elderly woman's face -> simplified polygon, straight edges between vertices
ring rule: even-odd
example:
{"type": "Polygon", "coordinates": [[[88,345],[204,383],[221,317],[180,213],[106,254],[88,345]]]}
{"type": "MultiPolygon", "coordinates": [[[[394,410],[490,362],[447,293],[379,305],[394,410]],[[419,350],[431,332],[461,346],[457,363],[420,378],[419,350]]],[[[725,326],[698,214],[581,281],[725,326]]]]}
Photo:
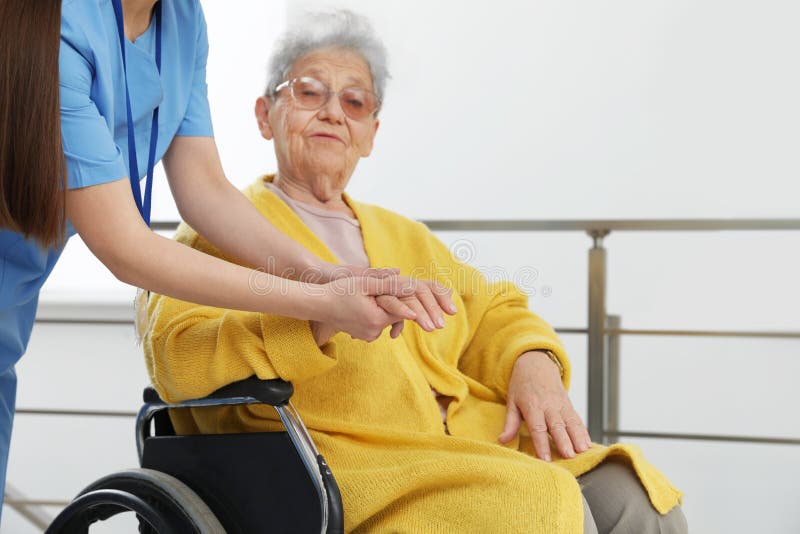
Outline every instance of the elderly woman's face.
{"type": "MultiPolygon", "coordinates": [[[[340,190],[344,188],[359,159],[370,154],[379,123],[373,114],[357,121],[345,115],[338,98],[334,95],[320,109],[312,110],[300,108],[292,97],[289,89],[285,87],[273,101],[262,97],[256,104],[256,113],[262,135],[268,139],[274,138],[276,154],[280,173],[305,182],[313,181],[315,188],[340,190]]],[[[369,67],[359,55],[352,51],[340,49],[322,49],[303,56],[292,67],[287,79],[310,77],[323,82],[332,92],[337,93],[346,88],[360,87],[370,91],[374,90],[369,67]]]]}

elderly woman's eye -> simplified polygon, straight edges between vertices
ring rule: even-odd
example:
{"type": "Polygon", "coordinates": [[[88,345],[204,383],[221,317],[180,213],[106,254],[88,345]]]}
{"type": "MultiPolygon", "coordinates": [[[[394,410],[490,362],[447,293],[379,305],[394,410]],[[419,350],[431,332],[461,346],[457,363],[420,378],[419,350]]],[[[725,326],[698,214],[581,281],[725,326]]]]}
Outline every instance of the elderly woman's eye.
{"type": "Polygon", "coordinates": [[[355,99],[348,99],[347,102],[348,105],[354,107],[359,108],[363,108],[364,104],[361,100],[355,99]]]}

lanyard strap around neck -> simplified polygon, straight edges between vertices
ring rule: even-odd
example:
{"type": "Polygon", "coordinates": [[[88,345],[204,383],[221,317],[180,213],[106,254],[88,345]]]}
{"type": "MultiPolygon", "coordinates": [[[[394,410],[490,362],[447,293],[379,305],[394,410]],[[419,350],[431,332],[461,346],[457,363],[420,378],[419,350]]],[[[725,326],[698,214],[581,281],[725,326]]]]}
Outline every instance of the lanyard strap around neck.
{"type": "MultiPolygon", "coordinates": [[[[152,120],[147,172],[145,187],[144,202],[142,198],[135,140],[135,136],[130,95],[127,76],[126,49],[126,38],[124,30],[124,21],[121,0],[112,0],[117,24],[122,56],[124,76],[125,80],[129,165],[129,177],[134,199],[141,216],[149,227],[150,223],[151,198],[153,174],[158,136],[158,124],[159,108],[155,107],[152,120]]],[[[158,72],[161,72],[161,28],[162,2],[158,1],[155,7],[156,41],[155,59],[158,72]]]]}

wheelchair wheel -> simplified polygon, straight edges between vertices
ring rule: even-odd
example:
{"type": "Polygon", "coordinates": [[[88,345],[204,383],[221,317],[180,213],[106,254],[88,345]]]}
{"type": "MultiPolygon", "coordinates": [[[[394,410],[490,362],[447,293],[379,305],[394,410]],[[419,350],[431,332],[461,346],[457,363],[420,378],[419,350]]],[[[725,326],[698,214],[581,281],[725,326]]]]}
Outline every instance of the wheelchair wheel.
{"type": "Polygon", "coordinates": [[[87,533],[90,525],[98,521],[104,521],[119,513],[134,512],[139,520],[139,531],[144,534],[224,534],[225,531],[211,510],[191,489],[179,480],[162,472],[148,469],[133,469],[109,475],[98,480],[83,490],[56,518],[45,534],[60,534],[87,533]]]}

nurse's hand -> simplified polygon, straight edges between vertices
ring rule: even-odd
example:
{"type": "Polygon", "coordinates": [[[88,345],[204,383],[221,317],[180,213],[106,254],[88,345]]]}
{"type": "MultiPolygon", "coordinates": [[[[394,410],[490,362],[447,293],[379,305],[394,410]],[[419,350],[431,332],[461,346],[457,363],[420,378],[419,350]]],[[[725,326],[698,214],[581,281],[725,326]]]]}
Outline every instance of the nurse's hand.
{"type": "MultiPolygon", "coordinates": [[[[433,281],[417,279],[398,275],[399,270],[391,268],[368,268],[346,265],[327,264],[330,268],[325,274],[335,281],[353,277],[368,277],[381,279],[378,285],[372,284],[370,295],[376,296],[376,302],[387,314],[415,321],[423,330],[430,332],[445,326],[444,314],[455,315],[457,309],[452,300],[452,291],[444,286],[433,281]]],[[[390,334],[392,338],[398,337],[403,329],[404,324],[402,319],[393,323],[390,334]]]]}
{"type": "MultiPolygon", "coordinates": [[[[398,275],[400,270],[396,268],[377,268],[338,264],[324,262],[315,265],[303,271],[298,278],[303,282],[314,283],[327,283],[341,278],[358,277],[367,277],[384,278],[398,275]]],[[[317,342],[320,346],[327,342],[335,333],[330,326],[311,320],[312,331],[317,342]]],[[[378,303],[385,311],[390,312],[398,306],[398,298],[388,296],[382,296],[378,298],[378,303]]],[[[395,338],[399,336],[403,329],[404,321],[399,321],[392,324],[391,337],[395,338]]]]}
{"type": "Polygon", "coordinates": [[[546,461],[551,461],[549,436],[551,437],[557,450],[562,458],[573,458],[576,454],[588,450],[591,446],[591,441],[588,431],[572,405],[562,382],[558,367],[544,352],[530,351],[519,357],[515,363],[509,384],[507,403],[507,411],[504,429],[499,438],[499,443],[506,443],[512,440],[520,429],[523,419],[529,431],[537,456],[546,461]]]}
{"type": "MultiPolygon", "coordinates": [[[[323,293],[320,308],[321,319],[316,321],[326,326],[322,329],[312,321],[312,331],[325,333],[342,331],[350,334],[353,338],[368,341],[374,341],[380,336],[385,328],[406,320],[416,320],[416,313],[398,298],[413,296],[415,290],[412,283],[395,275],[383,277],[347,277],[339,278],[321,286],[312,287],[312,291],[321,288],[323,293]],[[379,297],[388,310],[378,304],[379,297]]],[[[393,326],[392,333],[398,336],[397,327],[393,326]]]]}
{"type": "Polygon", "coordinates": [[[376,340],[387,326],[392,326],[391,336],[396,338],[400,331],[398,324],[405,320],[416,320],[430,327],[426,309],[421,301],[429,297],[438,302],[432,294],[437,293],[449,300],[449,293],[443,288],[436,286],[431,290],[431,283],[398,276],[381,277],[355,277],[341,278],[311,289],[321,288],[320,319],[311,322],[312,328],[318,343],[327,341],[324,335],[341,331],[349,333],[353,338],[369,341],[376,340]],[[425,313],[425,317],[418,317],[415,307],[425,313]]]}
{"type": "Polygon", "coordinates": [[[321,347],[325,344],[337,333],[334,327],[328,324],[317,321],[311,320],[309,322],[311,331],[315,341],[318,346],[321,347]]]}

